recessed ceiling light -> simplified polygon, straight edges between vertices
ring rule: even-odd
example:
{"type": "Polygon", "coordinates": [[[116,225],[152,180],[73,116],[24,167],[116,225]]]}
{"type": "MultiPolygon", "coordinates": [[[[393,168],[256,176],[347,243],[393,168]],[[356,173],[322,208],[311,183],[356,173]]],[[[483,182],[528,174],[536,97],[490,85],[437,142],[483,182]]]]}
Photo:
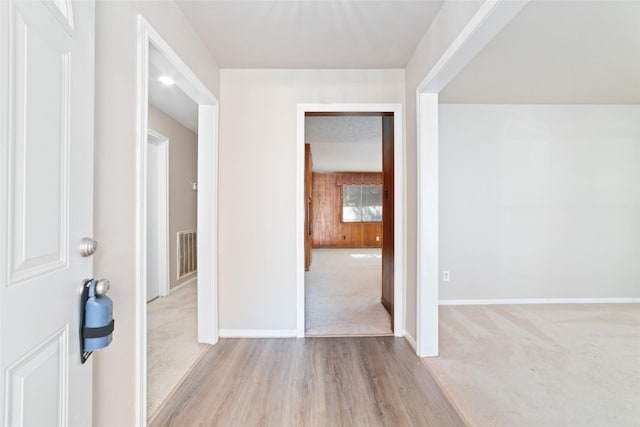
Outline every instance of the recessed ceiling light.
{"type": "Polygon", "coordinates": [[[160,76],[158,79],[160,82],[166,85],[173,85],[176,83],[171,77],[167,76],[160,76]]]}

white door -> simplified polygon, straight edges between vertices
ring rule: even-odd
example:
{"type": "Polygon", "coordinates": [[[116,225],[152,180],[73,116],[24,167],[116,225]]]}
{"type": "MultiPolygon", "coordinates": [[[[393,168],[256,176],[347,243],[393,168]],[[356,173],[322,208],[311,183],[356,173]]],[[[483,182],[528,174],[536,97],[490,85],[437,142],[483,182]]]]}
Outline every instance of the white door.
{"type": "Polygon", "coordinates": [[[92,380],[92,362],[82,365],[79,335],[80,292],[83,279],[92,277],[92,258],[79,255],[81,238],[92,236],[93,175],[94,3],[89,1],[4,1],[0,2],[0,327],[1,350],[0,418],[4,426],[91,426],[92,380]]]}

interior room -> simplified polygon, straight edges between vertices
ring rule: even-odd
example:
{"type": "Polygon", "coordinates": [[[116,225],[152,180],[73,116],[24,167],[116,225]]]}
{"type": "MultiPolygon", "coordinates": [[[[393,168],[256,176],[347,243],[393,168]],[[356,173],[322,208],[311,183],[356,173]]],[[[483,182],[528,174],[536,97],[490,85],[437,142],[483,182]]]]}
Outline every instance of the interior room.
{"type": "Polygon", "coordinates": [[[197,342],[197,210],[198,126],[198,107],[181,89],[181,76],[161,52],[151,44],[149,52],[149,88],[147,160],[147,385],[147,413],[150,420],[209,346],[197,342]]]}
{"type": "Polygon", "coordinates": [[[265,426],[428,426],[637,427],[640,419],[640,64],[640,1],[632,0],[243,0],[68,0],[42,1],[0,0],[0,419],[5,426],[265,426]],[[314,120],[332,122],[322,132],[353,132],[358,126],[340,124],[340,113],[358,114],[364,136],[381,121],[382,148],[358,155],[359,162],[376,152],[376,166],[323,165],[323,153],[333,151],[333,161],[346,162],[362,135],[346,143],[313,140],[314,120]],[[346,291],[345,283],[356,277],[369,293],[346,291]],[[333,207],[325,210],[319,201],[333,194],[333,207]],[[330,282],[338,292],[323,295],[330,282]]]}
{"type": "Polygon", "coordinates": [[[639,290],[637,261],[640,230],[635,217],[640,200],[640,110],[633,94],[638,90],[637,55],[629,55],[638,45],[637,4],[531,2],[439,93],[440,175],[440,353],[438,358],[423,358],[424,363],[470,425],[609,425],[630,426],[637,422],[637,364],[640,351],[637,342],[638,306],[622,298],[639,290]],[[600,299],[580,299],[576,295],[589,295],[600,299]],[[535,27],[545,29],[533,37],[535,27]]]}
{"type": "MultiPolygon", "coordinates": [[[[421,356],[425,322],[441,321],[439,343],[425,365],[462,416],[484,423],[488,415],[499,425],[515,425],[508,416],[520,413],[521,405],[543,408],[535,416],[594,415],[585,425],[602,425],[602,417],[637,417],[637,410],[629,405],[581,411],[583,400],[572,399],[574,388],[598,390],[600,386],[583,387],[578,373],[561,387],[533,396],[519,388],[510,389],[509,375],[496,371],[493,389],[479,388],[480,368],[449,380],[441,374],[460,364],[459,354],[477,356],[469,366],[477,367],[485,353],[501,366],[516,366],[510,378],[523,378],[522,384],[555,384],[556,377],[546,367],[567,368],[568,339],[557,345],[540,339],[543,351],[537,352],[511,335],[526,330],[525,338],[544,337],[583,316],[577,312],[531,328],[523,309],[494,312],[493,301],[529,306],[531,302],[588,303],[587,307],[608,311],[604,302],[630,303],[638,298],[639,268],[629,261],[638,255],[638,172],[628,164],[637,158],[637,135],[632,123],[615,127],[616,143],[580,145],[550,144],[557,121],[532,122],[531,108],[553,104],[545,114],[560,118],[552,109],[564,105],[605,103],[624,106],[633,116],[640,100],[637,78],[639,74],[637,26],[630,25],[639,17],[636,2],[532,2],[515,11],[517,2],[432,2],[433,11],[413,11],[423,24],[405,59],[392,63],[354,61],[369,45],[360,39],[357,51],[321,61],[329,51],[344,52],[340,43],[314,51],[310,40],[297,52],[288,31],[260,33],[274,36],[266,45],[235,44],[234,30],[251,35],[271,12],[279,15],[280,30],[292,16],[290,31],[313,28],[323,12],[315,10],[309,23],[294,9],[253,2],[251,10],[217,2],[180,4],[174,11],[196,35],[187,46],[184,33],[165,28],[161,19],[154,20],[202,79],[207,79],[220,101],[218,280],[220,340],[207,354],[209,358],[171,399],[157,420],[180,416],[214,419],[210,411],[181,410],[187,400],[191,408],[201,407],[191,397],[193,390],[216,390],[216,379],[225,378],[224,365],[238,390],[237,405],[245,402],[253,408],[235,420],[250,420],[253,413],[278,421],[285,416],[262,411],[271,405],[250,405],[262,392],[234,370],[228,355],[260,379],[260,366],[273,373],[269,354],[291,355],[281,389],[261,390],[299,402],[299,393],[286,387],[290,366],[321,375],[326,367],[295,365],[323,354],[338,355],[311,338],[289,342],[297,334],[296,269],[305,259],[296,259],[297,206],[296,108],[303,103],[393,103],[402,105],[406,199],[402,209],[407,258],[403,269],[406,312],[402,328],[406,342],[421,356]],[[456,80],[448,74],[435,112],[440,129],[436,133],[435,172],[421,161],[432,135],[423,122],[428,116],[418,102],[422,83],[450,59],[454,70],[457,48],[487,44],[494,39],[512,41],[483,61],[483,51],[459,74],[467,83],[458,104],[453,97],[456,80]],[[478,303],[489,319],[455,311],[467,306],[441,306],[435,317],[419,302],[426,296],[443,304],[478,303]],[[479,125],[487,126],[486,145],[470,143],[462,122],[481,136],[479,125]],[[430,236],[437,236],[435,269],[423,261],[430,236]],[[473,390],[473,397],[493,410],[477,414],[461,390],[473,390]],[[512,137],[520,144],[507,144],[505,133],[521,122],[532,130],[512,137]],[[539,354],[542,366],[516,362],[520,353],[539,354]],[[435,193],[435,227],[424,218],[433,212],[422,201],[435,193]],[[501,343],[499,357],[475,344],[487,336],[486,344],[501,343]],[[604,90],[621,97],[604,102],[587,96],[604,90]],[[589,69],[601,76],[613,76],[616,84],[586,79],[589,69]],[[569,25],[580,17],[592,19],[581,32],[569,25]],[[434,277],[437,285],[435,295],[422,286],[434,277]],[[306,354],[306,344],[314,348],[308,359],[295,359],[295,354],[306,354]],[[512,406],[500,406],[500,396],[513,396],[512,406]],[[552,15],[564,24],[555,32],[549,22],[552,15]],[[202,63],[209,51],[218,67],[202,63]],[[483,326],[512,327],[508,331],[479,329],[483,326]],[[425,177],[436,181],[436,189],[423,185],[425,177]],[[564,46],[576,55],[561,53],[551,48],[564,46]],[[477,60],[486,70],[472,70],[477,60]],[[553,84],[553,77],[563,76],[561,84],[553,84]],[[566,91],[583,98],[564,98],[566,91]],[[578,41],[589,40],[587,52],[578,41]],[[612,161],[592,163],[593,158],[612,161]],[[535,17],[536,25],[524,25],[535,17]],[[261,336],[263,344],[250,340],[261,336]]],[[[592,355],[597,373],[607,364],[595,344],[607,342],[606,322],[593,313],[594,326],[578,330],[593,332],[592,339],[575,347],[579,354],[592,355]]],[[[621,329],[628,361],[637,356],[638,308],[633,303],[621,329]]],[[[560,113],[575,125],[559,134],[581,131],[584,125],[601,123],[565,110],[560,113]]],[[[374,56],[390,61],[395,51],[375,38],[374,56]]],[[[202,401],[226,414],[237,406],[198,395],[202,401]]],[[[638,372],[614,362],[635,385],[638,372]]],[[[102,14],[103,24],[118,29],[125,24],[102,14]]],[[[336,35],[345,27],[335,24],[327,34],[336,35]]],[[[408,18],[398,27],[415,28],[408,18]]],[[[394,17],[400,8],[393,8],[384,17],[394,17]]],[[[351,8],[345,16],[362,16],[351,8]]],[[[584,140],[574,134],[565,141],[584,140]]],[[[591,385],[600,381],[588,376],[591,385]]],[[[110,350],[122,354],[122,347],[110,350]]]]}
{"type": "Polygon", "coordinates": [[[382,244],[383,236],[382,189],[383,185],[382,154],[382,117],[358,115],[324,116],[314,115],[305,117],[305,195],[307,212],[305,226],[307,233],[305,259],[305,336],[343,336],[392,335],[390,315],[382,304],[382,244]]]}

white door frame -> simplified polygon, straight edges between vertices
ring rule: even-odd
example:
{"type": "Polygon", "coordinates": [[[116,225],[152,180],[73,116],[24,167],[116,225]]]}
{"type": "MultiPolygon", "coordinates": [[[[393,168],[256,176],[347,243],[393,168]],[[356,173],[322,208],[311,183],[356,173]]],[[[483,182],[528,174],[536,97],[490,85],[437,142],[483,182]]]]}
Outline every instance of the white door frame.
{"type": "Polygon", "coordinates": [[[439,216],[438,150],[439,144],[438,121],[438,94],[508,23],[526,4],[528,0],[486,0],[454,41],[430,70],[416,90],[417,152],[417,228],[418,232],[417,247],[416,350],[418,357],[438,356],[439,302],[439,216]]]}
{"type": "MultiPolygon", "coordinates": [[[[170,257],[169,236],[169,139],[165,136],[149,128],[147,134],[147,143],[159,145],[160,154],[157,165],[159,169],[160,176],[165,178],[159,184],[158,195],[160,199],[159,205],[162,207],[157,211],[158,217],[156,234],[161,247],[159,251],[159,266],[164,267],[161,268],[158,276],[159,280],[158,293],[161,298],[170,295],[170,268],[169,261],[170,257]]],[[[144,182],[147,187],[144,193],[148,193],[149,182],[144,182]]],[[[150,160],[147,156],[147,165],[150,160]]]]}
{"type": "Polygon", "coordinates": [[[179,87],[198,105],[198,185],[197,208],[198,250],[199,263],[197,277],[198,311],[198,342],[215,344],[219,337],[218,328],[217,274],[218,224],[218,100],[180,58],[164,39],[142,16],[138,14],[137,89],[136,185],[136,332],[138,340],[137,367],[138,425],[146,425],[146,373],[147,319],[146,306],[146,170],[148,118],[148,83],[149,49],[150,43],[159,50],[178,72],[185,83],[179,87]]]}
{"type": "Polygon", "coordinates": [[[404,152],[402,104],[298,104],[297,109],[296,185],[296,284],[297,318],[296,337],[305,337],[305,318],[304,247],[304,226],[305,212],[304,208],[305,132],[305,112],[394,112],[394,265],[394,335],[400,337],[405,335],[404,299],[405,289],[405,253],[404,249],[405,241],[406,218],[404,206],[405,195],[404,152]]]}

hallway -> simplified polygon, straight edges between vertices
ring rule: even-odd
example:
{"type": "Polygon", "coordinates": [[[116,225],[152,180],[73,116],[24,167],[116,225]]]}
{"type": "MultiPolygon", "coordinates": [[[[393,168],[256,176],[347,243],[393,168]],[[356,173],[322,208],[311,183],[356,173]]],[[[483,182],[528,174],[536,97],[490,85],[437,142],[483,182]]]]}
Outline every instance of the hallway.
{"type": "Polygon", "coordinates": [[[403,338],[385,337],[360,338],[250,339],[223,339],[210,349],[151,424],[151,426],[184,426],[199,425],[232,426],[412,426],[461,426],[465,425],[413,351],[403,338]]]}

